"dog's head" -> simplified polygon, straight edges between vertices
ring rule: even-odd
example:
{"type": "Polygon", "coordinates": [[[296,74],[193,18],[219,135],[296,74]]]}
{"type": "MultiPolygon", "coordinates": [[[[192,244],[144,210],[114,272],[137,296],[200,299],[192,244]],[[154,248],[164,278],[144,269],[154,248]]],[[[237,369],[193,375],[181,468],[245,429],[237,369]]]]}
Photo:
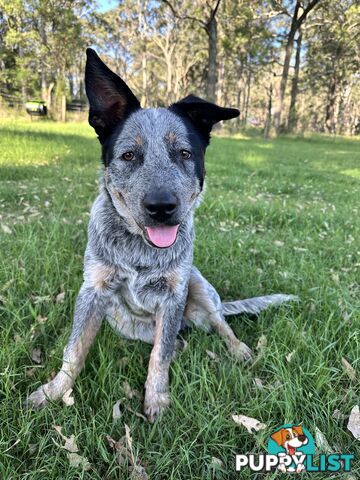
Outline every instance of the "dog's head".
{"type": "Polygon", "coordinates": [[[148,244],[161,248],[169,247],[175,243],[180,226],[199,202],[199,195],[202,190],[205,176],[204,159],[205,150],[209,143],[211,129],[215,123],[238,116],[240,111],[230,108],[223,108],[191,95],[167,108],[158,108],[142,109],[138,100],[126,84],[101,61],[96,52],[88,48],[85,78],[86,90],[90,105],[89,123],[95,130],[102,145],[102,154],[105,167],[105,186],[119,215],[126,220],[127,228],[133,233],[141,235],[148,244]]]}
{"type": "Polygon", "coordinates": [[[283,447],[290,455],[295,454],[296,449],[308,443],[308,439],[304,433],[301,425],[295,426],[287,428],[283,428],[275,432],[271,437],[278,445],[283,447]]]}

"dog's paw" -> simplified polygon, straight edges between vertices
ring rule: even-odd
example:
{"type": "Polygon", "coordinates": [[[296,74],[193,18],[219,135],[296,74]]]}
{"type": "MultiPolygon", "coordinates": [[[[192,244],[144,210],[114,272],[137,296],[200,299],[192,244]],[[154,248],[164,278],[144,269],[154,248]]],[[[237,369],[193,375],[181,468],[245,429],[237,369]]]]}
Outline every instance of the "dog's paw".
{"type": "Polygon", "coordinates": [[[169,406],[170,404],[170,398],[169,393],[154,393],[152,394],[146,394],[144,404],[144,412],[147,418],[150,423],[154,423],[156,419],[160,417],[169,406]]]}
{"type": "Polygon", "coordinates": [[[46,385],[43,385],[40,387],[35,391],[29,395],[24,403],[25,408],[30,409],[40,409],[46,406],[48,402],[48,398],[45,392],[45,389],[46,385]]]}
{"type": "Polygon", "coordinates": [[[230,351],[233,356],[239,360],[243,362],[251,362],[253,358],[253,354],[252,350],[244,343],[239,341],[237,342],[232,344],[230,348],[230,351]]]}

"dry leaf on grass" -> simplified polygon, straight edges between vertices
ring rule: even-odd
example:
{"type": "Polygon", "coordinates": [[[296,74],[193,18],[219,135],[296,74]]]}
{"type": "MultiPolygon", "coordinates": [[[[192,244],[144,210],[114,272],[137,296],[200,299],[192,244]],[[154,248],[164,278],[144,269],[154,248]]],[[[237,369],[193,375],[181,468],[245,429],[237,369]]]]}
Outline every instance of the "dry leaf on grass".
{"type": "Polygon", "coordinates": [[[130,468],[131,472],[130,479],[133,480],[148,480],[148,476],[144,468],[140,465],[135,465],[135,466],[130,468]]]}
{"type": "Polygon", "coordinates": [[[119,465],[124,465],[127,461],[131,467],[129,469],[130,473],[130,478],[133,480],[147,480],[148,477],[144,468],[140,464],[136,464],[134,455],[133,450],[133,444],[130,429],[125,423],[125,435],[119,439],[121,440],[116,441],[108,435],[106,436],[108,443],[112,450],[114,450],[116,454],[116,460],[119,465]]]}
{"type": "Polygon", "coordinates": [[[90,468],[91,470],[91,465],[86,457],[84,457],[76,453],[68,453],[68,457],[70,466],[77,468],[81,468],[87,472],[90,468]]]}
{"type": "Polygon", "coordinates": [[[120,400],[119,400],[114,404],[112,413],[113,419],[113,420],[117,421],[121,418],[123,414],[125,409],[139,418],[147,422],[148,421],[146,417],[142,414],[138,412],[135,411],[123,402],[123,401],[127,399],[124,398],[120,400]]]}
{"type": "Polygon", "coordinates": [[[75,401],[74,397],[72,395],[73,389],[71,388],[67,391],[66,391],[62,398],[63,403],[67,406],[71,406],[74,405],[75,401]]]}
{"type": "Polygon", "coordinates": [[[32,295],[31,297],[35,304],[37,304],[49,302],[51,301],[51,297],[49,295],[41,296],[32,295]]]}
{"type": "Polygon", "coordinates": [[[127,381],[126,381],[122,383],[122,388],[126,397],[126,398],[131,399],[135,397],[139,399],[142,399],[142,395],[138,390],[134,389],[133,390],[127,381]]]}
{"type": "Polygon", "coordinates": [[[256,350],[257,350],[261,353],[263,353],[267,345],[267,337],[265,335],[261,335],[257,343],[256,350]]]}
{"type": "Polygon", "coordinates": [[[1,224],[1,228],[3,232],[7,234],[11,234],[12,232],[10,228],[5,224],[1,224]]]}
{"type": "Polygon", "coordinates": [[[213,456],[211,462],[210,466],[215,470],[220,469],[224,467],[224,464],[222,460],[218,458],[213,456]]]}
{"type": "Polygon", "coordinates": [[[126,442],[126,436],[121,437],[118,441],[116,441],[111,437],[107,434],[106,438],[109,445],[111,449],[115,451],[116,456],[116,460],[119,465],[123,465],[127,460],[130,464],[130,454],[127,447],[126,442]]]}
{"type": "Polygon", "coordinates": [[[288,363],[290,363],[295,353],[295,350],[293,350],[293,351],[286,355],[286,357],[285,357],[288,363]]]}
{"type": "Polygon", "coordinates": [[[254,418],[245,416],[246,415],[232,415],[232,418],[236,424],[241,425],[245,427],[249,433],[253,433],[252,430],[258,431],[267,428],[266,424],[261,423],[260,421],[254,418]]]}
{"type": "Polygon", "coordinates": [[[30,368],[26,370],[26,377],[29,378],[33,377],[34,373],[36,372],[36,368],[30,368]]]}
{"type": "Polygon", "coordinates": [[[347,428],[353,435],[357,440],[360,440],[360,416],[359,405],[356,405],[352,408],[350,416],[348,421],[347,428]]]}
{"type": "Polygon", "coordinates": [[[341,360],[341,362],[346,373],[350,379],[351,381],[355,382],[357,379],[356,371],[355,370],[351,364],[345,359],[347,358],[342,357],[341,360]]]}
{"type": "Polygon", "coordinates": [[[40,348],[38,347],[37,347],[33,349],[31,353],[31,358],[35,363],[40,364],[42,361],[42,352],[40,348]]]}
{"type": "Polygon", "coordinates": [[[65,296],[65,292],[63,292],[59,293],[56,297],[56,304],[60,304],[64,302],[65,296]]]}
{"type": "Polygon", "coordinates": [[[55,426],[53,427],[63,440],[64,440],[65,444],[61,447],[71,453],[77,453],[79,450],[76,443],[74,434],[69,437],[66,437],[62,432],[62,427],[60,426],[55,426]]]}
{"type": "Polygon", "coordinates": [[[264,385],[262,380],[260,378],[256,377],[253,380],[255,386],[260,389],[262,390],[264,389],[264,385]]]}
{"type": "Polygon", "coordinates": [[[43,317],[45,316],[38,315],[36,319],[37,322],[41,324],[47,323],[46,322],[48,319],[48,317],[43,317]]]}
{"type": "Polygon", "coordinates": [[[315,443],[319,452],[323,453],[324,452],[330,455],[330,454],[334,453],[332,448],[330,446],[324,434],[316,427],[315,428],[315,443]]]}
{"type": "Polygon", "coordinates": [[[332,415],[333,418],[337,420],[343,420],[348,417],[340,412],[342,411],[338,410],[340,409],[335,409],[332,415]]]}
{"type": "Polygon", "coordinates": [[[113,420],[117,420],[120,419],[123,413],[120,407],[122,403],[122,400],[118,400],[114,405],[112,414],[113,420]]]}
{"type": "Polygon", "coordinates": [[[207,350],[206,349],[206,353],[209,357],[210,358],[215,361],[219,361],[219,359],[218,355],[211,351],[207,350]]]}

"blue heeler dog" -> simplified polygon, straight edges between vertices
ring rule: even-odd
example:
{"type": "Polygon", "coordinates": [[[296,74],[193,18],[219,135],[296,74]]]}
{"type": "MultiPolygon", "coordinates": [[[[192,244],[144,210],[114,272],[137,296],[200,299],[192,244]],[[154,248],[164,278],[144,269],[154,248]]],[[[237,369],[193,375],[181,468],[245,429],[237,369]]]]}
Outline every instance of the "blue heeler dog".
{"type": "Polygon", "coordinates": [[[126,84],[104,64],[93,50],[88,49],[85,79],[90,108],[89,123],[95,129],[102,147],[104,174],[100,192],[93,205],[88,230],[88,241],[84,261],[84,281],[77,298],[71,335],[64,352],[63,365],[56,377],[30,395],[27,403],[34,407],[42,407],[50,400],[60,399],[73,385],[82,368],[89,349],[105,316],[119,334],[130,339],[138,339],[153,344],[145,387],[144,411],[151,423],[169,406],[169,365],[179,342],[176,338],[181,327],[193,325],[218,332],[235,358],[245,361],[251,360],[251,350],[235,336],[223,316],[247,312],[256,314],[268,306],[291,300],[291,295],[273,295],[226,303],[222,303],[216,291],[193,264],[194,210],[200,203],[204,182],[204,155],[210,139],[210,131],[215,123],[239,116],[239,111],[232,108],[223,108],[191,95],[167,108],[142,109],[139,102],[126,84]]]}

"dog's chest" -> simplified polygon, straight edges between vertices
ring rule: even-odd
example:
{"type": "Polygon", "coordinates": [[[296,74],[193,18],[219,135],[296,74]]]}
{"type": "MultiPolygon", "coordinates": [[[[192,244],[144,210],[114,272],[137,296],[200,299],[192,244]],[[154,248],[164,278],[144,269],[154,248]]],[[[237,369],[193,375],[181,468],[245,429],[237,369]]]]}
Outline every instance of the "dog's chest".
{"type": "Polygon", "coordinates": [[[120,274],[115,275],[112,287],[114,299],[120,308],[128,310],[128,314],[133,314],[137,316],[145,316],[153,315],[160,304],[165,301],[169,295],[170,291],[169,279],[159,271],[157,274],[147,272],[140,269],[128,269],[125,271],[122,269],[120,274]]]}

